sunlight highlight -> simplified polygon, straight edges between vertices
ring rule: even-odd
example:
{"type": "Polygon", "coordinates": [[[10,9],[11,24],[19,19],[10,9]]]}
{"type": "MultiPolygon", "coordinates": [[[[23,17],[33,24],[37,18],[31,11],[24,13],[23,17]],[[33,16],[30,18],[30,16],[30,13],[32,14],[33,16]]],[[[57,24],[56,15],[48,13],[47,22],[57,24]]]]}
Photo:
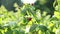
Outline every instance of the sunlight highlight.
{"type": "Polygon", "coordinates": [[[25,4],[31,4],[36,2],[36,0],[20,0],[25,4]]]}

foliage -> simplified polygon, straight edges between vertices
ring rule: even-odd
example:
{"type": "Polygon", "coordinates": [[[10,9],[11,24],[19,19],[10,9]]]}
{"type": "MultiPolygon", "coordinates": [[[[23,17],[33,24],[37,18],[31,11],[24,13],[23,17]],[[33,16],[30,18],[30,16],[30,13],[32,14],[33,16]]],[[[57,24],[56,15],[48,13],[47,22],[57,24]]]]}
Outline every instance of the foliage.
{"type": "MultiPolygon", "coordinates": [[[[41,12],[38,8],[35,12],[35,7],[30,5],[25,4],[25,6],[24,4],[21,8],[20,6],[20,10],[18,6],[19,5],[14,5],[16,8],[17,12],[10,11],[6,10],[4,6],[2,5],[0,8],[0,34],[60,34],[60,11],[58,9],[60,6],[57,5],[55,8],[54,14],[51,18],[50,15],[46,15],[47,13],[45,10],[42,15],[41,12]]],[[[59,0],[58,0],[58,4],[60,4],[59,0]]]]}

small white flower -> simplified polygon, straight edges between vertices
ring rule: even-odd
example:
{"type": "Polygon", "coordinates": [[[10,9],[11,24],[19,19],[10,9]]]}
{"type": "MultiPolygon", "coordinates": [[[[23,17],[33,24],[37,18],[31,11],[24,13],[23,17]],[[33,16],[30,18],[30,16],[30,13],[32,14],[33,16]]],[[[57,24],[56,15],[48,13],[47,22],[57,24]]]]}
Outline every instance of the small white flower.
{"type": "Polygon", "coordinates": [[[36,13],[36,15],[38,19],[41,18],[41,15],[39,11],[36,13]]]}
{"type": "Polygon", "coordinates": [[[4,24],[4,26],[8,26],[8,24],[4,24]]]}
{"type": "Polygon", "coordinates": [[[24,32],[28,33],[30,29],[30,27],[26,27],[26,31],[24,32]]]}
{"type": "Polygon", "coordinates": [[[56,17],[54,14],[52,17],[56,17]]]}
{"type": "Polygon", "coordinates": [[[36,2],[36,0],[20,0],[25,4],[31,4],[36,2]]]}
{"type": "Polygon", "coordinates": [[[57,29],[55,33],[58,34],[60,34],[60,29],[57,29]]]}

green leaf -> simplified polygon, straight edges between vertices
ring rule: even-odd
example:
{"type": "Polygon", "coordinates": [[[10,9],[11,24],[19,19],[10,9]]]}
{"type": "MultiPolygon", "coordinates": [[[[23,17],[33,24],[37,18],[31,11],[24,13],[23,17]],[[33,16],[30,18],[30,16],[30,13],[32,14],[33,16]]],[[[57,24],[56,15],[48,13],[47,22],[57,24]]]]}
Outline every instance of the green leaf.
{"type": "Polygon", "coordinates": [[[44,31],[44,32],[48,30],[49,29],[45,26],[41,25],[39,25],[39,29],[42,31],[44,31]]]}
{"type": "Polygon", "coordinates": [[[13,33],[15,34],[19,34],[19,31],[18,30],[14,30],[13,33]]]}
{"type": "Polygon", "coordinates": [[[5,32],[5,34],[13,34],[13,31],[11,30],[7,30],[9,31],[5,32]]]}
{"type": "Polygon", "coordinates": [[[26,33],[22,30],[20,30],[20,34],[24,34],[26,33]]]}
{"type": "Polygon", "coordinates": [[[32,26],[30,28],[30,32],[33,32],[35,30],[37,30],[35,29],[39,26],[36,24],[32,24],[32,26]]]}

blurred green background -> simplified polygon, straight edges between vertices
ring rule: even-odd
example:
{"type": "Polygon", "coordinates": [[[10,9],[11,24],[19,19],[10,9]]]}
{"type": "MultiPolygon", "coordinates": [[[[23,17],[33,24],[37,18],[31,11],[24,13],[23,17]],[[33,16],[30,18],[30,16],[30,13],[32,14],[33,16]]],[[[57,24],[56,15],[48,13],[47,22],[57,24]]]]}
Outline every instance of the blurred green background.
{"type": "MultiPolygon", "coordinates": [[[[60,0],[38,0],[34,3],[29,4],[25,4],[22,2],[20,1],[22,0],[0,0],[0,34],[60,34],[60,0]]],[[[26,1],[27,1],[28,0],[26,0],[26,1]]]]}

